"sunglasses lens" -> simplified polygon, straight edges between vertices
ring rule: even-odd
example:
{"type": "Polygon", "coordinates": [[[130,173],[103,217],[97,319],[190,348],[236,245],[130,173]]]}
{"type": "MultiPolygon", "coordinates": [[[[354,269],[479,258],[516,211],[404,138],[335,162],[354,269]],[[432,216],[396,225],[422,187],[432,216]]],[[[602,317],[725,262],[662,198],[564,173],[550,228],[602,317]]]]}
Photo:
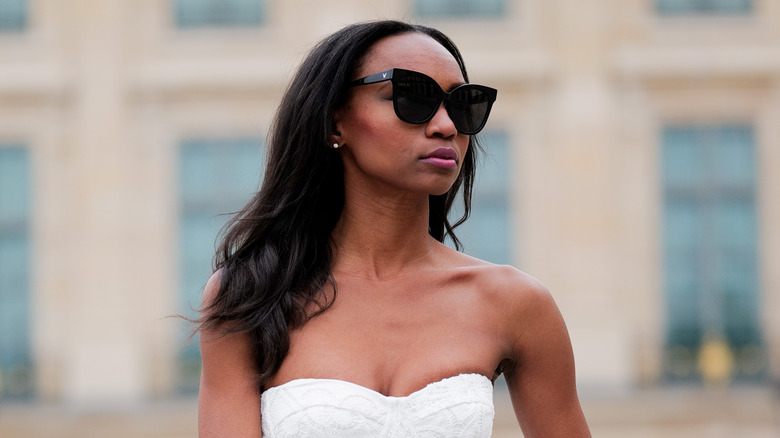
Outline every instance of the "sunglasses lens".
{"type": "Polygon", "coordinates": [[[490,96],[478,86],[470,85],[465,85],[453,90],[447,105],[448,113],[454,124],[459,131],[466,134],[473,134],[481,130],[487,118],[492,102],[490,96]]]}
{"type": "Polygon", "coordinates": [[[410,123],[422,123],[430,119],[441,103],[442,99],[442,92],[438,85],[431,79],[423,75],[410,72],[401,76],[394,79],[394,88],[393,92],[398,116],[403,120],[410,123]]]}
{"type": "Polygon", "coordinates": [[[494,89],[478,85],[470,84],[461,85],[449,93],[445,93],[433,79],[421,73],[399,69],[394,69],[393,82],[393,97],[396,114],[403,121],[416,124],[424,123],[431,119],[447,96],[445,105],[449,116],[458,132],[469,135],[478,133],[484,125],[491,109],[496,93],[494,89]]]}

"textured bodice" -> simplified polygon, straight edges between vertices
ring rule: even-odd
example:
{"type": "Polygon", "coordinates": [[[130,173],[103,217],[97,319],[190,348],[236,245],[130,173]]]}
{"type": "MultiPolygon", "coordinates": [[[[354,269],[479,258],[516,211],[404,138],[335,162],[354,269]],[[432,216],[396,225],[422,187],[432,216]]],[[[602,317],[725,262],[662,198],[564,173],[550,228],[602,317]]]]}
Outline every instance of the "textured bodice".
{"type": "Polygon", "coordinates": [[[262,429],[264,438],[328,438],[332,437],[345,438],[485,438],[491,436],[494,413],[492,382],[482,374],[461,374],[432,383],[408,396],[400,397],[387,396],[359,385],[341,380],[321,379],[298,379],[266,390],[261,398],[262,429]]]}

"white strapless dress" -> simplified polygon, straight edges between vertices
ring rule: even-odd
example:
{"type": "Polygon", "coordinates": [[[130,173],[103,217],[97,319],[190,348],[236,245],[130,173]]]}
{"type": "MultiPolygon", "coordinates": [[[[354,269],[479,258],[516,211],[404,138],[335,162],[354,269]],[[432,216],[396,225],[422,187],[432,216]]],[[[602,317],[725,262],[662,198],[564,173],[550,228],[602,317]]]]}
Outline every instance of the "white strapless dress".
{"type": "Polygon", "coordinates": [[[386,396],[375,391],[347,381],[327,379],[297,379],[264,391],[261,398],[262,431],[264,438],[452,438],[487,438],[491,436],[494,414],[492,382],[486,376],[479,374],[461,374],[432,383],[408,396],[400,397],[386,396]]]}

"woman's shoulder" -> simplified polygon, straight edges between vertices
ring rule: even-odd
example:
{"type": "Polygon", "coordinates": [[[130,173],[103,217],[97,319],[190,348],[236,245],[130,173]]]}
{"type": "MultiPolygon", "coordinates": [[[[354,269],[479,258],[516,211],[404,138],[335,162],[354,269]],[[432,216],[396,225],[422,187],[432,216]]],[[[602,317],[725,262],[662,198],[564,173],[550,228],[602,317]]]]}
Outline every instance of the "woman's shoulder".
{"type": "Polygon", "coordinates": [[[516,358],[529,348],[535,349],[534,343],[546,340],[553,342],[560,342],[560,338],[550,335],[565,330],[565,324],[562,319],[560,311],[551,293],[541,281],[525,272],[512,266],[494,264],[476,259],[464,269],[471,271],[473,290],[477,295],[484,321],[493,328],[505,345],[507,358],[516,358]]]}
{"type": "Polygon", "coordinates": [[[218,295],[220,291],[221,283],[221,278],[223,274],[223,269],[219,269],[212,273],[212,274],[204,287],[202,299],[202,308],[205,309],[211,306],[214,302],[218,295]]]}
{"type": "Polygon", "coordinates": [[[543,283],[531,275],[515,267],[508,265],[487,264],[474,269],[477,271],[477,281],[482,291],[497,304],[515,313],[527,309],[531,306],[543,305],[551,301],[551,294],[543,283]]]}
{"type": "Polygon", "coordinates": [[[455,269],[465,277],[479,297],[481,302],[486,305],[497,319],[504,322],[513,321],[518,323],[534,321],[538,316],[554,314],[558,312],[557,306],[550,292],[542,282],[533,276],[511,265],[495,264],[466,255],[462,253],[459,259],[459,265],[455,269]]]}
{"type": "Polygon", "coordinates": [[[513,266],[504,264],[496,264],[461,253],[457,253],[453,265],[454,269],[463,273],[480,290],[496,299],[508,301],[542,299],[549,296],[549,292],[541,281],[529,274],[513,266]]]}

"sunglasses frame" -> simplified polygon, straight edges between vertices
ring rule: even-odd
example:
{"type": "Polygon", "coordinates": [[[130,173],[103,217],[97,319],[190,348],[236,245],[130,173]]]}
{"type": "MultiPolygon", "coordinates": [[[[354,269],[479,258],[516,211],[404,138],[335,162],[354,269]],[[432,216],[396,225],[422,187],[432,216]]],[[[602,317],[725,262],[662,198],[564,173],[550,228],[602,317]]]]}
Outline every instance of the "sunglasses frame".
{"type": "Polygon", "coordinates": [[[480,124],[477,128],[467,131],[462,130],[456,125],[456,129],[462,134],[471,135],[476,134],[484,128],[497,95],[497,90],[486,86],[468,83],[460,85],[448,92],[443,90],[439,84],[431,77],[422,73],[410,70],[394,68],[385,71],[369,75],[365,77],[355,80],[350,83],[350,87],[372,84],[387,81],[391,81],[395,91],[396,81],[401,79],[404,75],[420,76],[434,84],[437,91],[437,98],[438,102],[429,114],[422,120],[410,120],[399,112],[397,94],[393,91],[393,104],[396,115],[399,119],[405,122],[415,124],[422,124],[431,120],[437,111],[442,102],[449,117],[455,125],[457,117],[453,117],[449,104],[451,96],[459,90],[466,88],[481,91],[487,99],[488,105],[480,124]]]}

